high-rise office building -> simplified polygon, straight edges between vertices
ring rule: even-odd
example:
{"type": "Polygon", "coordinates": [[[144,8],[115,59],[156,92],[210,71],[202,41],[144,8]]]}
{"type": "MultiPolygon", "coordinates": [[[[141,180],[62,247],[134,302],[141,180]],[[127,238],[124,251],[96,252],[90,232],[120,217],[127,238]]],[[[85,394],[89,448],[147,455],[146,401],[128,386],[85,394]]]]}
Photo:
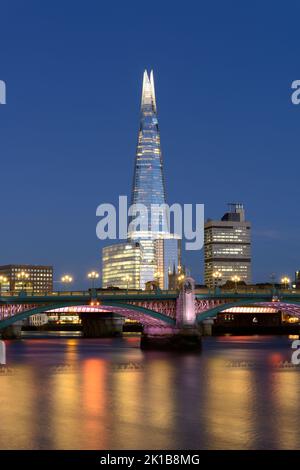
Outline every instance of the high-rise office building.
{"type": "Polygon", "coordinates": [[[221,220],[208,220],[205,224],[204,246],[205,278],[205,284],[211,288],[215,286],[217,281],[220,285],[236,276],[241,281],[247,283],[251,283],[251,223],[245,220],[245,212],[242,204],[233,203],[229,205],[229,210],[224,215],[221,220]]]}
{"type": "Polygon", "coordinates": [[[138,242],[133,243],[129,242],[120,243],[104,247],[102,251],[102,287],[106,288],[111,287],[116,287],[126,289],[140,289],[140,271],[142,255],[141,247],[138,242]]]}
{"type": "MultiPolygon", "coordinates": [[[[168,280],[168,266],[177,268],[180,262],[178,259],[180,240],[176,239],[170,232],[167,215],[162,156],[160,144],[160,136],[158,124],[153,72],[149,74],[145,70],[143,79],[140,119],[140,123],[135,161],[134,173],[131,202],[132,205],[143,205],[147,212],[138,212],[139,223],[138,227],[131,225],[128,230],[128,242],[133,243],[139,243],[142,258],[139,267],[139,288],[144,289],[147,282],[155,280],[158,276],[162,276],[159,283],[161,287],[167,288],[168,280]],[[158,241],[164,239],[168,241],[158,241]]],[[[116,271],[116,278],[114,272],[117,266],[112,266],[110,256],[114,254],[117,244],[103,249],[103,287],[108,286],[108,271],[111,278],[109,282],[113,279],[117,288],[125,285],[116,271]]],[[[134,261],[132,267],[132,275],[128,272],[128,276],[135,279],[134,284],[138,277],[133,273],[137,269],[134,261]]],[[[120,252],[124,249],[120,243],[120,252]]],[[[136,217],[133,215],[131,221],[136,217]]]]}
{"type": "Polygon", "coordinates": [[[298,290],[300,287],[300,270],[298,270],[295,272],[295,276],[294,283],[295,286],[298,290]]]}
{"type": "Polygon", "coordinates": [[[8,290],[12,292],[17,293],[21,291],[25,291],[37,293],[47,293],[53,291],[53,266],[33,265],[20,265],[12,264],[8,265],[0,266],[0,275],[6,279],[9,285],[8,290]]]}
{"type": "Polygon", "coordinates": [[[141,288],[145,287],[145,283],[154,279],[158,269],[155,251],[155,240],[159,238],[163,238],[169,234],[168,220],[164,206],[166,202],[164,181],[162,156],[160,144],[160,134],[158,124],[153,72],[151,71],[150,76],[145,70],[143,80],[141,107],[140,124],[135,162],[131,204],[143,204],[147,210],[147,214],[141,214],[140,219],[142,226],[142,231],[140,226],[139,231],[129,230],[128,237],[132,240],[140,242],[143,250],[143,258],[141,266],[141,288]]]}
{"type": "Polygon", "coordinates": [[[130,232],[129,235],[132,238],[136,237],[141,238],[154,238],[168,232],[169,228],[165,211],[160,211],[159,206],[166,203],[162,156],[160,144],[160,136],[158,124],[153,72],[151,71],[149,78],[147,71],[144,71],[143,81],[141,105],[140,126],[138,136],[138,141],[136,153],[133,184],[132,191],[131,204],[143,204],[148,210],[152,217],[148,217],[144,224],[146,229],[144,232],[130,232]],[[154,203],[157,207],[153,208],[154,203]]]}

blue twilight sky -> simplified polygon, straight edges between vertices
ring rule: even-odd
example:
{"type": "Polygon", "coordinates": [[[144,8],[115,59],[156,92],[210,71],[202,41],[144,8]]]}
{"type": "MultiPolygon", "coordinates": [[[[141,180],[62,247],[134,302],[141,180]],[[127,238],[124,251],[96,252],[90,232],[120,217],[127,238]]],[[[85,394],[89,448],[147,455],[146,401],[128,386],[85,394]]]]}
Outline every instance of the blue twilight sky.
{"type": "MultiPolygon", "coordinates": [[[[78,286],[83,285],[86,272],[91,268],[99,268],[102,243],[95,236],[96,206],[102,202],[116,202],[119,194],[130,194],[138,126],[142,74],[145,67],[154,69],[168,202],[205,203],[206,217],[218,218],[224,214],[226,202],[239,201],[245,204],[247,217],[253,224],[253,276],[255,281],[265,280],[272,272],[291,275],[300,264],[299,182],[300,106],[291,104],[291,81],[300,78],[299,39],[300,3],[295,1],[154,1],[32,1],[2,0],[0,6],[0,79],[7,82],[7,105],[0,107],[1,200],[0,263],[48,263],[54,265],[57,279],[64,271],[74,274],[78,286]]],[[[185,258],[198,282],[202,280],[202,253],[190,252],[185,258]]]]}

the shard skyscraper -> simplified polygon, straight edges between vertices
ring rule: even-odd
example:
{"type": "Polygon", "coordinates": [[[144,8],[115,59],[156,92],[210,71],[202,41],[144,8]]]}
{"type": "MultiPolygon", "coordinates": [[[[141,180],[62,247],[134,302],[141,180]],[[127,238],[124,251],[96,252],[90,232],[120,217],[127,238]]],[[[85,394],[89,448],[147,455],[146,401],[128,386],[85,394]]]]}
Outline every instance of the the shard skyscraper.
{"type": "MultiPolygon", "coordinates": [[[[162,155],[161,150],[154,82],[153,71],[149,73],[145,70],[143,77],[142,97],[141,101],[140,122],[135,162],[131,204],[143,204],[147,209],[147,214],[140,213],[139,217],[143,223],[139,231],[129,229],[128,238],[132,241],[138,241],[142,247],[141,282],[142,289],[146,282],[154,280],[156,276],[160,276],[159,283],[162,287],[166,287],[164,280],[167,276],[167,272],[163,272],[159,265],[166,264],[158,262],[161,256],[166,256],[168,251],[173,253],[175,245],[176,256],[178,243],[170,234],[166,209],[164,206],[166,202],[162,155]]],[[[170,261],[171,268],[179,263],[170,261]]]]}
{"type": "Polygon", "coordinates": [[[145,289],[147,281],[155,281],[161,288],[168,289],[168,272],[178,268],[180,255],[179,240],[170,234],[166,207],[164,207],[166,200],[162,159],[153,74],[145,71],[143,77],[143,82],[138,139],[135,161],[131,203],[131,208],[135,208],[136,212],[131,213],[129,219],[131,223],[128,229],[128,241],[103,248],[102,261],[103,268],[102,287],[108,287],[114,286],[120,288],[145,289]],[[138,218],[140,223],[133,224],[138,218]],[[139,211],[142,206],[146,211],[139,211]]]}
{"type": "MultiPolygon", "coordinates": [[[[162,156],[160,144],[160,136],[158,124],[153,73],[151,70],[150,78],[145,70],[143,78],[140,124],[135,162],[134,175],[131,204],[141,204],[145,205],[150,213],[151,207],[155,204],[161,205],[166,203],[162,156]]],[[[154,236],[156,231],[161,232],[168,229],[164,214],[158,220],[159,214],[157,210],[157,214],[152,214],[152,222],[149,216],[148,223],[148,236],[154,236]]]]}

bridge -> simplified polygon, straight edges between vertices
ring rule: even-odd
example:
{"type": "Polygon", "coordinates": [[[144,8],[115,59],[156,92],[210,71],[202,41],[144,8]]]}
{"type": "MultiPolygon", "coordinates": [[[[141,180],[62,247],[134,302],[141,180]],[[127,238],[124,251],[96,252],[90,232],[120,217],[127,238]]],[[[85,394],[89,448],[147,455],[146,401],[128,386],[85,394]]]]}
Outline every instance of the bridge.
{"type": "Polygon", "coordinates": [[[3,337],[15,336],[17,330],[21,329],[22,321],[35,314],[46,312],[53,312],[58,314],[71,310],[79,314],[81,319],[84,336],[94,337],[105,336],[120,332],[125,318],[137,321],[143,325],[142,347],[147,347],[163,345],[186,344],[191,346],[199,343],[199,336],[201,332],[201,325],[206,321],[214,318],[221,312],[235,306],[260,306],[273,307],[287,312],[296,317],[300,318],[300,291],[284,290],[279,291],[258,289],[254,291],[245,289],[241,292],[229,291],[218,289],[211,291],[204,289],[195,290],[194,282],[191,278],[187,278],[181,290],[163,291],[98,290],[94,289],[87,291],[54,292],[46,294],[22,293],[18,295],[2,294],[0,298],[0,332],[3,337]]]}
{"type": "Polygon", "coordinates": [[[219,289],[218,292],[208,293],[196,293],[195,299],[196,305],[197,322],[200,323],[206,319],[215,317],[219,313],[232,307],[243,306],[263,306],[284,309],[295,312],[297,316],[300,305],[300,291],[290,291],[260,290],[240,293],[231,291],[227,292],[219,289]]]}
{"type": "Polygon", "coordinates": [[[181,348],[182,344],[186,348],[199,348],[200,342],[200,336],[196,322],[193,281],[188,279],[180,291],[165,291],[155,290],[151,291],[103,290],[92,289],[84,292],[54,292],[46,294],[22,293],[18,295],[1,295],[0,300],[0,332],[3,337],[14,337],[20,333],[23,320],[35,314],[55,312],[59,314],[71,308],[80,315],[84,337],[109,336],[120,332],[125,318],[137,321],[143,325],[143,332],[141,345],[145,348],[181,348]]]}

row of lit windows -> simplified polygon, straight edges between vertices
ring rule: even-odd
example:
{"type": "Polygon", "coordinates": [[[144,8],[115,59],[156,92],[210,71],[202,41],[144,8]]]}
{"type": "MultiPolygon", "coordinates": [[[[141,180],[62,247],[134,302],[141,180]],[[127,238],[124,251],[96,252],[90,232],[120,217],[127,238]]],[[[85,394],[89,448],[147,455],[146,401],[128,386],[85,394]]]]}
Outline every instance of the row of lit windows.
{"type": "Polygon", "coordinates": [[[221,313],[228,313],[226,312],[235,313],[275,313],[276,311],[276,309],[269,307],[248,307],[245,306],[241,307],[232,307],[225,310],[221,313]]]}
{"type": "Polygon", "coordinates": [[[23,271],[28,272],[36,272],[40,273],[44,272],[47,273],[51,273],[52,275],[52,271],[51,269],[39,268],[35,268],[20,267],[16,268],[12,268],[11,270],[17,272],[23,271]]]}
{"type": "Polygon", "coordinates": [[[220,255],[242,255],[246,256],[250,254],[251,251],[249,246],[233,247],[227,247],[229,246],[223,247],[217,247],[213,246],[215,247],[210,247],[206,249],[206,257],[220,255]]]}
{"type": "Polygon", "coordinates": [[[233,272],[241,272],[250,270],[250,264],[248,265],[229,266],[222,265],[214,266],[214,268],[206,268],[206,272],[208,273],[211,272],[211,274],[214,270],[218,270],[222,272],[220,273],[233,272]]]}

